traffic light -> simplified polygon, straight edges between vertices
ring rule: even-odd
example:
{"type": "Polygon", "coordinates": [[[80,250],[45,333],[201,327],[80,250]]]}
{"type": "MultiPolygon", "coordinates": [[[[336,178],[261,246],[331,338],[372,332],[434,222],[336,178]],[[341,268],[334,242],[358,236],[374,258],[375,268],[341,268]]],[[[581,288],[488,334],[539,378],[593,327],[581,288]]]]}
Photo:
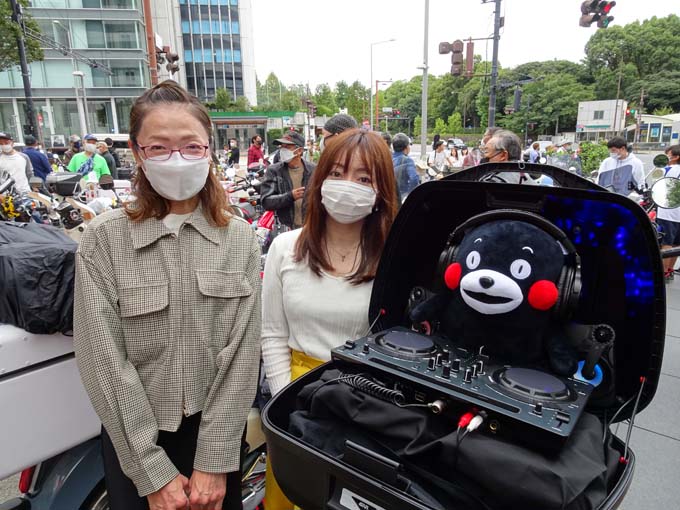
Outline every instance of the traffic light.
{"type": "Polygon", "coordinates": [[[171,75],[179,70],[179,65],[176,63],[179,59],[178,53],[170,52],[166,54],[167,65],[166,63],[166,69],[171,75]]]}
{"type": "Polygon", "coordinates": [[[452,64],[451,71],[452,76],[460,76],[462,73],[463,55],[464,43],[460,40],[455,40],[451,45],[452,56],[451,59],[452,64]]]}
{"type": "Polygon", "coordinates": [[[400,118],[400,110],[393,110],[393,116],[396,118],[400,118]]]}
{"type": "Polygon", "coordinates": [[[465,75],[469,78],[473,76],[474,72],[474,42],[470,39],[466,44],[466,70],[465,75]]]}
{"type": "Polygon", "coordinates": [[[514,105],[513,103],[514,111],[516,112],[520,111],[521,107],[521,103],[522,91],[519,87],[517,87],[514,92],[514,105]]]}
{"type": "Polygon", "coordinates": [[[590,27],[593,23],[597,23],[598,28],[606,28],[613,21],[614,17],[609,15],[612,9],[616,5],[616,1],[592,0],[587,0],[581,3],[581,9],[582,15],[580,19],[580,26],[585,27],[590,27]]]}

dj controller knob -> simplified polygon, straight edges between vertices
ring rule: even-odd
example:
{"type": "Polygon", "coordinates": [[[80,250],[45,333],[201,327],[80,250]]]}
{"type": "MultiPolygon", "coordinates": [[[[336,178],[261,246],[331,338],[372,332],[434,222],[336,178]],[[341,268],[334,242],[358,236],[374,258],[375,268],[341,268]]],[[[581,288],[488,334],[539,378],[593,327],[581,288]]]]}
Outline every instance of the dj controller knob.
{"type": "Polygon", "coordinates": [[[368,344],[364,344],[362,350],[362,351],[364,354],[368,354],[370,351],[370,346],[368,344]]]}
{"type": "Polygon", "coordinates": [[[461,360],[457,358],[453,361],[451,368],[453,372],[457,372],[460,370],[461,364],[461,360]]]}
{"type": "Polygon", "coordinates": [[[447,361],[443,363],[442,373],[442,377],[448,379],[450,378],[451,372],[451,363],[447,361]]]}
{"type": "Polygon", "coordinates": [[[479,359],[476,363],[477,369],[477,375],[483,375],[484,373],[484,361],[480,360],[479,359]]]}
{"type": "Polygon", "coordinates": [[[465,383],[471,383],[472,379],[472,369],[469,367],[468,367],[465,372],[464,377],[464,379],[463,379],[465,383]]]}
{"type": "Polygon", "coordinates": [[[476,378],[478,374],[477,373],[478,368],[477,364],[474,364],[470,367],[472,371],[472,378],[476,378]]]}
{"type": "Polygon", "coordinates": [[[344,345],[346,349],[352,349],[356,347],[356,343],[355,340],[347,340],[344,345]]]}
{"type": "Polygon", "coordinates": [[[450,360],[450,351],[446,349],[445,348],[442,352],[442,362],[449,362],[450,360]]]}
{"type": "Polygon", "coordinates": [[[538,402],[535,405],[533,412],[537,415],[541,416],[542,414],[542,403],[538,402]]]}
{"type": "Polygon", "coordinates": [[[434,358],[429,358],[428,361],[428,367],[427,367],[429,371],[435,371],[436,369],[436,359],[434,358]]]}
{"type": "Polygon", "coordinates": [[[443,360],[443,355],[440,353],[439,352],[436,356],[436,365],[438,366],[442,366],[443,360]]]}

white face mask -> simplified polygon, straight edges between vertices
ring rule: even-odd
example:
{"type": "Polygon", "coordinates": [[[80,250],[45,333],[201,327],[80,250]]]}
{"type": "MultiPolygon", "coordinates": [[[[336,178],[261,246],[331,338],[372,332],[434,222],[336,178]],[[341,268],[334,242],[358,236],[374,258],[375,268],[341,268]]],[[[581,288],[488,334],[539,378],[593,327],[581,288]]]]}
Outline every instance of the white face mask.
{"type": "Polygon", "coordinates": [[[610,152],[609,154],[612,159],[618,160],[619,158],[619,154],[615,152],[610,152]]]}
{"type": "Polygon", "coordinates": [[[94,144],[93,144],[88,143],[84,144],[84,149],[86,152],[95,153],[97,149],[96,145],[94,144]]]}
{"type": "Polygon", "coordinates": [[[285,148],[281,148],[279,152],[280,161],[287,163],[294,159],[296,155],[294,151],[285,148]]]}
{"type": "Polygon", "coordinates": [[[209,157],[196,160],[187,160],[181,157],[180,153],[174,152],[169,160],[164,161],[144,160],[143,165],[145,175],[154,190],[165,199],[178,201],[186,200],[198,194],[205,185],[209,171],[209,157]]]}
{"type": "Polygon", "coordinates": [[[322,199],[322,203],[330,216],[339,223],[346,224],[350,224],[362,220],[371,214],[376,200],[376,192],[370,187],[356,183],[344,180],[327,180],[323,182],[321,190],[322,199]]]}
{"type": "Polygon", "coordinates": [[[1,149],[3,153],[10,153],[13,149],[13,145],[11,144],[2,144],[4,145],[0,145],[0,149],[1,149]]]}

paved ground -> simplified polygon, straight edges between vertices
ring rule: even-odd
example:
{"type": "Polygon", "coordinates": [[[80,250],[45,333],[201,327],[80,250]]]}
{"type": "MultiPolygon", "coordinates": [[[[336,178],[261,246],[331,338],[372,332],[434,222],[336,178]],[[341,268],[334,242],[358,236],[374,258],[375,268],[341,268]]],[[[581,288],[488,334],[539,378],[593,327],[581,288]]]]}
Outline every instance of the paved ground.
{"type": "MultiPolygon", "coordinates": [[[[680,483],[678,483],[678,470],[680,470],[680,313],[680,276],[676,281],[667,286],[667,321],[665,350],[660,380],[656,395],[653,401],[636,419],[631,441],[632,448],[637,458],[637,466],[632,486],[620,510],[633,510],[674,509],[680,508],[680,483]]],[[[18,495],[17,485],[18,476],[0,482],[0,502],[18,495]]],[[[626,425],[622,423],[615,432],[621,437],[625,437],[626,425]]]]}

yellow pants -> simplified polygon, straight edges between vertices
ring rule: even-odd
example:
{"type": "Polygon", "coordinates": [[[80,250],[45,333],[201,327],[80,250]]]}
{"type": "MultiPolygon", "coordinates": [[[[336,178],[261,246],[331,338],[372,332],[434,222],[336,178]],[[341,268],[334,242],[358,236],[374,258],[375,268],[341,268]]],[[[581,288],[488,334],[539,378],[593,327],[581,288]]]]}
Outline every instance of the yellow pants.
{"type": "MultiPolygon", "coordinates": [[[[281,490],[274,477],[271,465],[268,458],[266,467],[265,490],[265,505],[267,510],[294,510],[294,505],[285,496],[281,490]]],[[[324,363],[324,362],[308,356],[301,352],[293,350],[291,362],[291,380],[295,380],[311,370],[324,363]]]]}

